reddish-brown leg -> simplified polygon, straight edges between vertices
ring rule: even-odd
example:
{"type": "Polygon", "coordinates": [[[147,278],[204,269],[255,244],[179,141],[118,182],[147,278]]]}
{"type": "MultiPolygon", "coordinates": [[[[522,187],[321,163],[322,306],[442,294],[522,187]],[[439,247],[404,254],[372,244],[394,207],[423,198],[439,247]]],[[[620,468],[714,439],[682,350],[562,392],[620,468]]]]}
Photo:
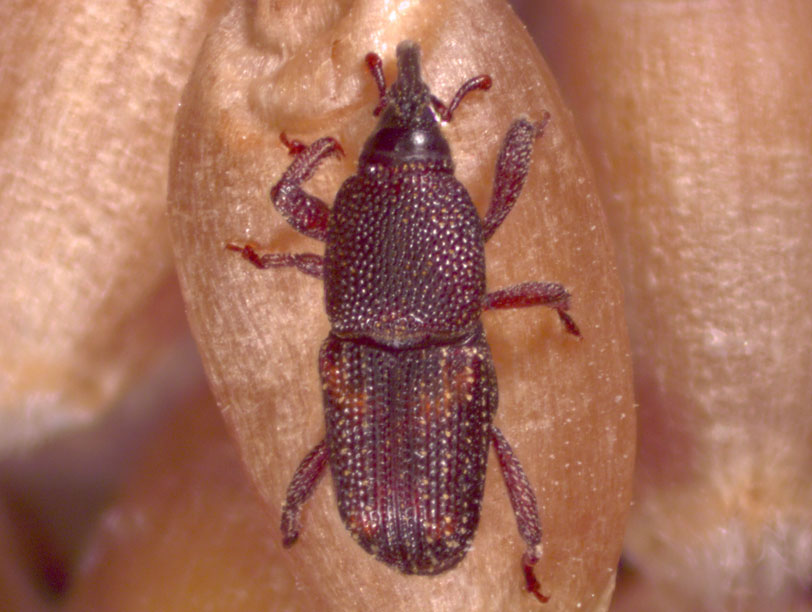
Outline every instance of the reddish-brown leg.
{"type": "Polygon", "coordinates": [[[295,139],[289,139],[284,131],[280,135],[280,141],[287,147],[289,155],[295,157],[307,150],[307,145],[303,142],[299,140],[295,139]]]}
{"type": "Polygon", "coordinates": [[[310,178],[325,159],[331,156],[343,156],[343,150],[337,141],[329,136],[317,140],[308,146],[297,140],[291,140],[283,133],[279,138],[295,158],[279,180],[272,188],[270,193],[273,203],[289,224],[302,234],[322,241],[326,240],[327,227],[330,211],[329,207],[321,200],[302,190],[301,185],[310,178]]]}
{"type": "Polygon", "coordinates": [[[288,548],[295,543],[298,537],[300,529],[300,517],[303,504],[311,495],[320,479],[324,473],[328,458],[328,448],[324,439],[318,445],[311,450],[298,467],[288,487],[286,498],[282,511],[281,529],[283,536],[283,545],[288,548]]]}
{"type": "Polygon", "coordinates": [[[518,119],[511,125],[505,138],[497,160],[494,182],[494,187],[490,205],[482,222],[484,240],[487,241],[501,224],[512,209],[524,185],[529,169],[534,140],[540,137],[550,117],[546,112],[540,123],[533,123],[526,119],[518,119]]]}
{"type": "Polygon", "coordinates": [[[267,252],[257,253],[257,247],[250,244],[240,245],[230,243],[226,245],[226,249],[241,253],[244,259],[250,262],[258,268],[265,269],[283,267],[293,267],[306,274],[323,279],[323,257],[317,254],[307,253],[296,254],[267,252]]]}
{"type": "Polygon", "coordinates": [[[483,310],[525,307],[540,305],[554,309],[565,326],[567,332],[577,337],[581,337],[580,330],[570,315],[565,312],[569,307],[570,295],[561,284],[549,282],[525,282],[489,293],[483,298],[483,310]]]}
{"type": "Polygon", "coordinates": [[[497,427],[491,425],[491,439],[493,443],[507,488],[509,497],[517,522],[518,530],[527,547],[522,559],[522,564],[526,582],[526,589],[533,594],[543,603],[548,601],[549,597],[542,594],[540,584],[534,574],[533,567],[539,560],[541,555],[541,547],[542,533],[536,498],[524,471],[506,439],[497,427]]]}

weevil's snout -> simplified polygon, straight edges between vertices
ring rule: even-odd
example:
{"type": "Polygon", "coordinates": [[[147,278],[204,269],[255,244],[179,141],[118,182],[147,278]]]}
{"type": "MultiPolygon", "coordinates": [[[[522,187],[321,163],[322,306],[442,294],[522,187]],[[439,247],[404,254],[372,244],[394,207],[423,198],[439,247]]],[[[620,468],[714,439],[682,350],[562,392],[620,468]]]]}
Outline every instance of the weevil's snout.
{"type": "Polygon", "coordinates": [[[382,126],[385,120],[389,125],[396,125],[409,129],[426,129],[437,123],[431,104],[430,90],[421,77],[421,67],[420,48],[416,43],[407,40],[400,43],[396,51],[398,70],[398,75],[387,96],[388,100],[381,121],[382,126]]]}
{"type": "Polygon", "coordinates": [[[442,135],[432,105],[430,90],[421,77],[420,47],[415,43],[407,40],[400,43],[396,49],[398,76],[385,96],[385,105],[376,129],[367,141],[361,155],[360,164],[395,164],[405,162],[438,162],[451,168],[450,148],[442,135]]]}
{"type": "Polygon", "coordinates": [[[421,114],[422,109],[430,105],[429,89],[421,77],[421,60],[419,47],[411,41],[403,41],[398,46],[396,51],[398,70],[397,80],[392,84],[393,109],[400,113],[407,120],[418,120],[421,114]]]}

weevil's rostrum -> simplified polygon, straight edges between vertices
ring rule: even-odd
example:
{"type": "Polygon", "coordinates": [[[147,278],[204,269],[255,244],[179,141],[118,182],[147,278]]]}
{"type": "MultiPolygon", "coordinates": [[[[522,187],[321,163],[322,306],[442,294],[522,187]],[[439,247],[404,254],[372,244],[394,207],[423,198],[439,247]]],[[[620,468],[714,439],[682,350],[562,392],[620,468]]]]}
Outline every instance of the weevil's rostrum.
{"type": "Polygon", "coordinates": [[[332,328],[319,356],[327,435],[301,462],[288,489],[282,520],[284,543],[289,547],[299,536],[301,508],[329,464],[342,520],[356,541],[375,557],[405,573],[436,574],[457,565],[470,547],[479,520],[489,445],[494,446],[526,549],[522,561],[527,589],[546,602],[532,569],[541,556],[541,529],[535,496],[518,460],[493,422],[498,396],[494,368],[480,319],[482,310],[537,305],[554,308],[570,334],[581,335],[568,313],[570,294],[558,283],[528,282],[486,294],[484,244],[513,208],[527,175],[533,142],[542,132],[548,117],[536,124],[522,118],[513,122],[497,161],[492,201],[484,219],[480,219],[466,189],[456,180],[449,146],[440,130],[440,121],[449,121],[462,98],[472,90],[490,88],[490,77],[483,75],[464,82],[448,107],[432,94],[421,78],[419,46],[406,40],[397,47],[398,78],[387,91],[379,56],[368,54],[367,62],[380,93],[378,125],[364,146],[356,173],[341,186],[332,208],[300,188],[325,158],[343,153],[335,139],[321,138],[308,146],[281,135],[294,160],[270,193],[275,206],[296,230],[326,242],[325,255],[260,252],[252,246],[227,245],[260,268],[291,267],[324,280],[326,309],[332,328]]]}

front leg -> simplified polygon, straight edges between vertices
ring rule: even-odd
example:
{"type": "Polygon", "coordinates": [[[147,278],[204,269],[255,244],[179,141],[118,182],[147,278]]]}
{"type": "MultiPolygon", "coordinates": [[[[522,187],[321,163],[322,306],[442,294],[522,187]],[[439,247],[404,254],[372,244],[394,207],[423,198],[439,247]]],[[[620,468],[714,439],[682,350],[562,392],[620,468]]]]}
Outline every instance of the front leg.
{"type": "Polygon", "coordinates": [[[301,185],[313,175],[322,161],[331,156],[343,156],[343,150],[337,141],[329,136],[317,140],[308,146],[296,140],[288,140],[283,132],[279,137],[295,158],[281,178],[272,188],[270,194],[274,205],[292,227],[306,236],[325,241],[330,210],[323,201],[302,190],[301,185]]]}
{"type": "Polygon", "coordinates": [[[554,309],[564,325],[568,333],[580,338],[581,334],[577,325],[572,318],[566,311],[569,307],[570,295],[562,284],[550,282],[526,282],[489,293],[483,298],[483,310],[513,308],[541,305],[554,309]]]}
{"type": "Polygon", "coordinates": [[[501,224],[512,209],[524,185],[528,173],[534,140],[541,136],[550,116],[546,112],[541,122],[535,124],[526,119],[516,120],[511,126],[506,136],[497,160],[493,192],[490,204],[482,224],[484,241],[487,241],[501,224]]]}

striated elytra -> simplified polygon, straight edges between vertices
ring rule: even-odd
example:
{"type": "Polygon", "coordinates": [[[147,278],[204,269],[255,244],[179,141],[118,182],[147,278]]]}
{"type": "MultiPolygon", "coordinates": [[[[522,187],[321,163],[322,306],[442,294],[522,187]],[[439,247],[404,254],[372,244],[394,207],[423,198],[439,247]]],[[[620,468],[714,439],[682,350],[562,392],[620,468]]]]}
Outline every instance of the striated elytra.
{"type": "Polygon", "coordinates": [[[509,128],[497,161],[492,202],[481,220],[466,190],[455,177],[449,145],[440,131],[440,121],[449,121],[463,97],[474,89],[489,89],[492,80],[485,74],[464,83],[448,106],[433,95],[421,77],[419,45],[406,40],[397,46],[398,77],[387,91],[380,57],[372,53],[365,58],[379,91],[378,124],[363,148],[356,173],[344,182],[331,208],[301,188],[327,157],[344,154],[337,141],[326,136],[309,145],[280,136],[294,159],[270,193],[275,207],[297,231],[326,243],[325,255],[264,252],[251,245],[226,245],[260,268],[290,267],[324,280],[326,310],[332,327],[319,355],[327,435],[302,461],[290,483],[282,515],[283,542],[290,547],[299,535],[301,509],[329,464],[342,519],[355,540],[374,557],[408,574],[438,574],[457,565],[469,549],[479,520],[489,445],[493,443],[526,549],[521,559],[527,589],[546,602],[532,568],[541,556],[542,534],[535,495],[516,456],[493,421],[498,402],[497,381],[480,317],[483,310],[541,305],[555,309],[569,334],[581,335],[568,313],[570,295],[559,283],[529,282],[486,293],[484,246],[514,206],[526,178],[534,140],[541,135],[549,116],[536,123],[520,118],[509,128]]]}

